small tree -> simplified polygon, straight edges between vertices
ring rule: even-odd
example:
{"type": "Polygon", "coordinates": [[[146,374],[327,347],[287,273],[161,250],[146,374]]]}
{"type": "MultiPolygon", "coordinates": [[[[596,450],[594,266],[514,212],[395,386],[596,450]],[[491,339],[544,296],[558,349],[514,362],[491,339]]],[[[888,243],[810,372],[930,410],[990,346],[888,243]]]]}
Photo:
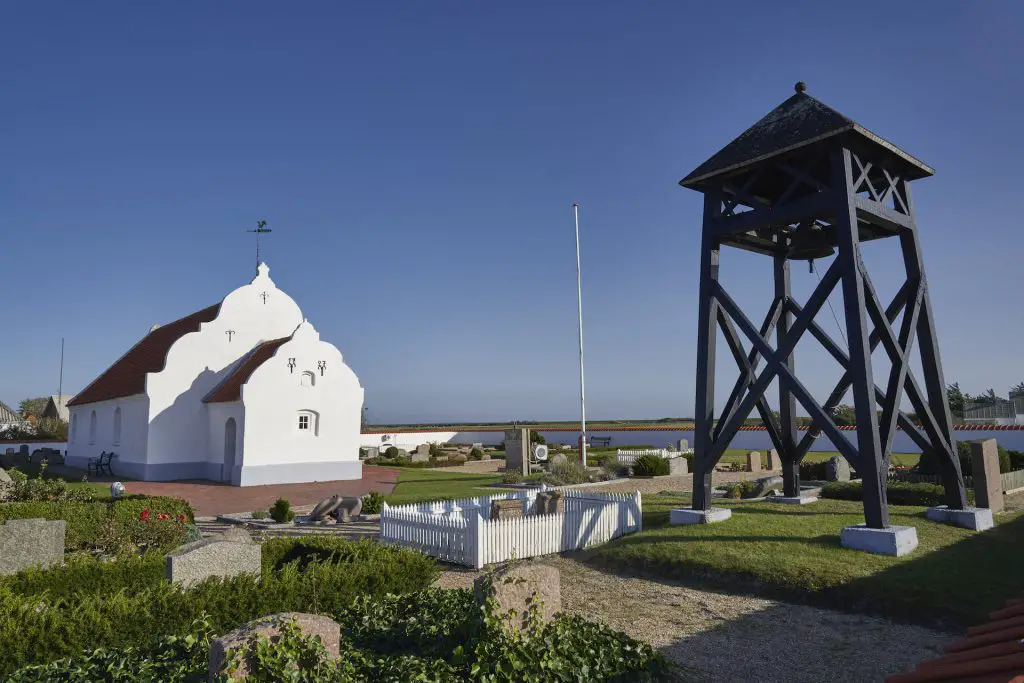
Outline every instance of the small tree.
{"type": "Polygon", "coordinates": [[[854,407],[846,404],[842,404],[835,407],[832,412],[832,416],[834,421],[837,426],[851,426],[856,424],[856,413],[854,407]]]}
{"type": "Polygon", "coordinates": [[[19,404],[19,411],[23,414],[30,414],[37,417],[41,415],[46,406],[48,399],[48,397],[24,398],[19,404]]]}
{"type": "Polygon", "coordinates": [[[534,430],[531,430],[530,435],[530,442],[536,444],[546,444],[545,438],[538,432],[534,430]]]}
{"type": "Polygon", "coordinates": [[[960,414],[964,413],[966,397],[959,387],[958,383],[954,383],[947,386],[947,398],[951,412],[960,414]]]}

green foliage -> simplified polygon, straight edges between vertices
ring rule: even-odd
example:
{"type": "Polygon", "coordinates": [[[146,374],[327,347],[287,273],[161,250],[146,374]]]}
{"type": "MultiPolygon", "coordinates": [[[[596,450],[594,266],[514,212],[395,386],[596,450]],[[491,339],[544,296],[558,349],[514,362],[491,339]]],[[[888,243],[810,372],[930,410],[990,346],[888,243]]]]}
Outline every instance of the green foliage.
{"type": "Polygon", "coordinates": [[[362,504],[362,512],[366,514],[377,514],[381,512],[382,504],[384,501],[384,496],[378,491],[372,490],[363,497],[362,504]]]}
{"type": "Polygon", "coordinates": [[[475,447],[470,450],[469,457],[470,459],[478,461],[483,459],[484,455],[484,451],[479,447],[475,447]]]}
{"type": "Polygon", "coordinates": [[[554,486],[560,486],[587,483],[591,481],[590,473],[579,462],[572,460],[567,460],[566,462],[552,465],[551,470],[542,477],[542,481],[547,484],[554,486]]]}
{"type": "Polygon", "coordinates": [[[187,544],[202,540],[203,536],[201,531],[197,525],[193,524],[185,524],[185,536],[183,543],[187,544]]]}
{"type": "Polygon", "coordinates": [[[268,516],[268,511],[263,509],[251,511],[251,515],[253,519],[260,520],[266,519],[268,516]]]}
{"type": "Polygon", "coordinates": [[[399,457],[401,453],[400,449],[395,446],[391,446],[386,449],[382,455],[387,458],[393,459],[399,457]]]}
{"type": "Polygon", "coordinates": [[[801,480],[810,481],[823,481],[827,479],[828,473],[828,461],[821,461],[819,462],[802,462],[799,466],[799,472],[801,480]]]}
{"type": "Polygon", "coordinates": [[[722,487],[724,490],[727,498],[736,499],[752,498],[754,495],[755,483],[751,481],[740,481],[738,482],[731,482],[726,484],[722,487]]]}
{"type": "Polygon", "coordinates": [[[281,523],[292,522],[295,517],[295,512],[291,509],[289,501],[283,498],[278,498],[277,500],[269,510],[270,517],[276,522],[281,523]]]}
{"type": "Polygon", "coordinates": [[[523,476],[520,470],[506,469],[501,478],[502,483],[509,484],[517,484],[523,482],[523,476]]]}
{"type": "Polygon", "coordinates": [[[65,547],[69,550],[96,548],[110,552],[140,546],[169,549],[184,542],[187,532],[185,525],[194,522],[192,508],[186,501],[167,497],[128,496],[117,500],[69,501],[45,501],[0,503],[0,520],[39,518],[50,520],[66,520],[65,547]],[[142,519],[144,510],[149,510],[148,521],[142,519]],[[167,519],[157,519],[161,515],[166,515],[167,519]]]}
{"type": "Polygon", "coordinates": [[[354,542],[336,538],[307,539],[273,539],[263,546],[263,576],[242,575],[226,579],[212,578],[186,590],[162,580],[162,556],[153,552],[137,560],[120,559],[109,563],[90,558],[77,561],[70,567],[30,575],[14,577],[0,582],[0,642],[4,642],[4,656],[0,661],[0,679],[19,667],[72,657],[100,648],[137,648],[141,651],[150,649],[154,638],[167,635],[186,635],[195,619],[208,615],[212,630],[222,634],[251,619],[283,611],[337,614],[359,596],[422,590],[435,580],[439,571],[435,561],[411,550],[386,548],[370,541],[354,542]]]}
{"type": "MultiPolygon", "coordinates": [[[[935,484],[890,481],[887,485],[887,499],[890,505],[934,506],[945,504],[945,495],[943,486],[935,484]]],[[[824,498],[853,501],[862,501],[862,483],[858,481],[842,482],[831,482],[822,488],[820,495],[824,498]]],[[[968,499],[973,500],[973,491],[968,491],[968,499]]]]}
{"type": "MultiPolygon", "coordinates": [[[[973,476],[973,459],[971,453],[970,441],[957,441],[957,452],[961,471],[964,476],[973,476]]],[[[938,460],[929,452],[922,452],[917,468],[918,473],[930,475],[940,474],[938,460]]],[[[1001,446],[998,446],[999,473],[1014,471],[1015,467],[1010,452],[1001,446]]]]}
{"type": "Polygon", "coordinates": [[[545,437],[535,430],[530,430],[530,444],[546,444],[546,440],[545,437]]]}
{"type": "Polygon", "coordinates": [[[668,459],[659,455],[649,454],[638,456],[633,466],[633,473],[637,476],[663,476],[670,474],[670,465],[668,459]]]}
{"type": "Polygon", "coordinates": [[[831,412],[833,420],[837,426],[850,426],[856,424],[856,413],[854,407],[846,404],[842,404],[835,407],[831,412]]]}
{"type": "Polygon", "coordinates": [[[445,455],[439,443],[433,442],[429,444],[429,455],[434,458],[439,457],[445,455]]]}
{"type": "Polygon", "coordinates": [[[22,471],[20,467],[13,468],[8,473],[13,481],[13,485],[9,488],[8,495],[9,500],[19,502],[50,501],[89,501],[95,497],[91,490],[79,487],[69,487],[63,479],[46,477],[47,462],[43,462],[31,468],[34,472],[30,475],[22,471]]]}
{"type": "Polygon", "coordinates": [[[20,414],[30,414],[37,417],[42,413],[48,401],[48,397],[38,397],[34,398],[27,398],[20,401],[18,409],[20,414]]]}
{"type": "Polygon", "coordinates": [[[65,441],[68,439],[69,426],[67,422],[58,418],[39,418],[35,426],[36,438],[45,439],[57,439],[65,441]]]}
{"type": "Polygon", "coordinates": [[[961,390],[958,383],[954,383],[947,386],[946,390],[947,394],[947,398],[951,412],[963,415],[965,408],[965,395],[961,390]]]}
{"type": "Polygon", "coordinates": [[[1024,453],[1018,451],[1010,450],[1008,453],[1010,460],[1010,467],[1011,471],[1015,471],[1024,470],[1024,453]]]}

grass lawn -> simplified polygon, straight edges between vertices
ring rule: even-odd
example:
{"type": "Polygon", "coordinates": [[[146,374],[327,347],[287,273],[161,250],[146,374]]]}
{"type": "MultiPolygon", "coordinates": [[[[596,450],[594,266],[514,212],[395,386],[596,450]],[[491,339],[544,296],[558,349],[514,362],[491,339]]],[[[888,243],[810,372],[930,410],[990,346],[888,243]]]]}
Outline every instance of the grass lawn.
{"type": "MultiPolygon", "coordinates": [[[[721,459],[721,463],[738,464],[746,465],[746,457],[749,450],[739,449],[727,449],[721,459]]],[[[920,456],[918,453],[892,453],[892,465],[912,467],[917,464],[920,456]]],[[[808,452],[802,462],[824,462],[840,454],[837,452],[808,452]]],[[[763,455],[766,451],[761,451],[763,455]]]]}
{"type": "Polygon", "coordinates": [[[448,500],[473,497],[500,492],[501,489],[489,488],[481,488],[500,481],[502,475],[490,474],[471,474],[452,472],[449,468],[433,469],[411,469],[399,468],[399,480],[392,492],[384,497],[389,504],[405,504],[437,500],[448,500]]]}
{"type": "Polygon", "coordinates": [[[852,611],[865,610],[916,621],[977,622],[1024,589],[1024,513],[999,515],[997,528],[981,534],[927,521],[922,507],[890,506],[890,524],[916,526],[920,546],[902,559],[843,549],[838,539],[841,527],[864,522],[860,503],[824,499],[810,506],[793,507],[769,503],[715,502],[734,511],[731,519],[718,524],[668,527],[668,510],[689,504],[689,496],[650,495],[643,499],[645,531],[618,539],[597,549],[586,561],[598,566],[639,572],[787,599],[806,600],[852,611]]]}

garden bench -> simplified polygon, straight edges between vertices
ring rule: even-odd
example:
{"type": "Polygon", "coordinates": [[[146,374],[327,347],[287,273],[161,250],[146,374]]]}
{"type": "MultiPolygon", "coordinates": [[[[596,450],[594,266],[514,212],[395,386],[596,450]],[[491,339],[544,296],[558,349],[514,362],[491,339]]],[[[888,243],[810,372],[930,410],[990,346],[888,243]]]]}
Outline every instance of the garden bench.
{"type": "Polygon", "coordinates": [[[595,437],[591,436],[590,439],[590,445],[595,447],[599,446],[608,447],[613,437],[595,437]]]}
{"type": "Polygon", "coordinates": [[[107,452],[103,451],[98,458],[89,459],[87,463],[87,471],[90,475],[94,473],[98,475],[104,474],[104,469],[108,475],[113,476],[111,465],[111,461],[115,454],[112,452],[107,452]]]}

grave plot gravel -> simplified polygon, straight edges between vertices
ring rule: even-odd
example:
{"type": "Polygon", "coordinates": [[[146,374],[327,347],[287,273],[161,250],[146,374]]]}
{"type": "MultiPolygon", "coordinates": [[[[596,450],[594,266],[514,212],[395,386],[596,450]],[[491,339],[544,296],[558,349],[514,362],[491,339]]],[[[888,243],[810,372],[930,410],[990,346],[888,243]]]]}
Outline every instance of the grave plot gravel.
{"type": "MultiPolygon", "coordinates": [[[[820,682],[827,681],[857,682],[882,681],[889,674],[910,670],[919,662],[941,654],[941,645],[956,638],[957,634],[894,623],[884,619],[719,592],[698,590],[656,581],[603,573],[568,557],[554,556],[541,560],[561,571],[561,597],[564,610],[605,624],[660,649],[670,659],[685,668],[689,680],[706,681],[820,682]]],[[[477,571],[448,568],[435,585],[446,588],[471,587],[477,571]]]]}

